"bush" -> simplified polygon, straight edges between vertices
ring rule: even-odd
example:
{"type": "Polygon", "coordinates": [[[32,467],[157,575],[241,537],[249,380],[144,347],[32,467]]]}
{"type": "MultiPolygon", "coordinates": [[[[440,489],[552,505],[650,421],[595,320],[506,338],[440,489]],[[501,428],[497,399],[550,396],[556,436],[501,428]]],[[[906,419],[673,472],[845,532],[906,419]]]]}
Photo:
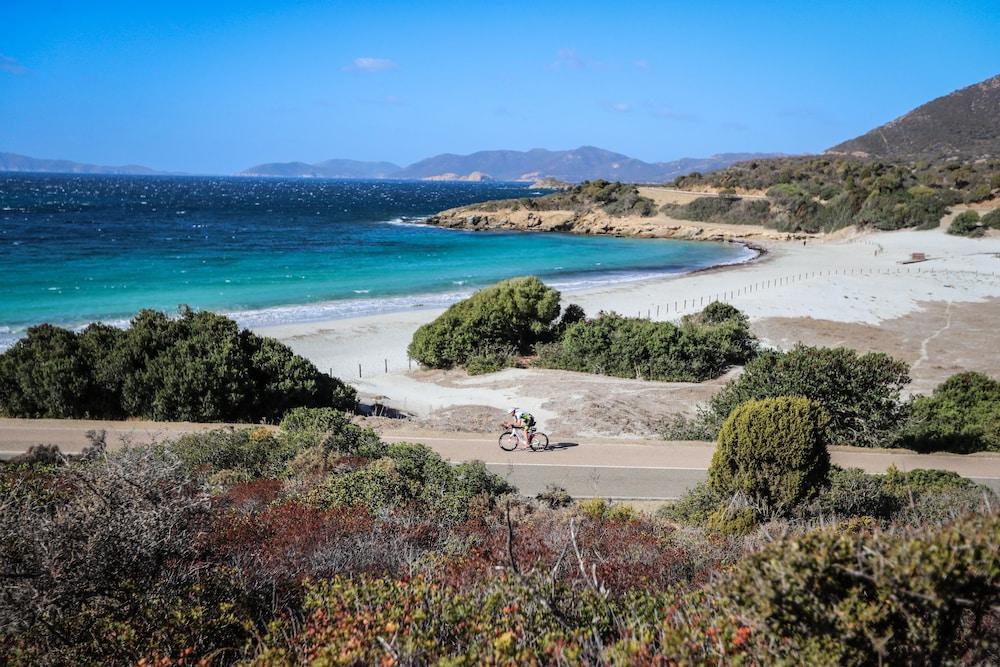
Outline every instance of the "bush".
{"type": "Polygon", "coordinates": [[[909,382],[907,365],[882,353],[861,354],[845,348],[824,348],[797,346],[787,353],[767,352],[758,355],[748,363],[740,376],[729,383],[711,399],[703,419],[711,431],[716,431],[723,421],[741,404],[749,400],[781,396],[803,396],[820,404],[830,415],[830,437],[834,442],[865,446],[877,446],[888,442],[906,415],[900,399],[901,388],[909,382]]]}
{"type": "Polygon", "coordinates": [[[717,445],[709,470],[709,484],[714,491],[724,496],[743,494],[767,511],[785,515],[810,496],[825,481],[829,468],[829,455],[826,448],[829,416],[817,403],[801,397],[779,397],[748,402],[738,407],[727,419],[721,428],[717,445]]]}
{"type": "Polygon", "coordinates": [[[115,419],[130,417],[178,421],[277,421],[286,410],[299,406],[328,406],[353,410],[356,399],[353,388],[316,370],[315,366],[279,342],[239,330],[235,322],[222,316],[183,308],[177,320],[155,311],[142,311],[124,331],[98,324],[89,326],[79,334],[47,325],[30,328],[26,336],[0,356],[0,413],[17,417],[81,417],[115,419]]]}
{"type": "Polygon", "coordinates": [[[707,483],[700,482],[674,502],[661,506],[657,511],[657,515],[663,518],[683,524],[698,526],[706,526],[710,516],[721,506],[724,498],[707,483]]]}
{"type": "Polygon", "coordinates": [[[976,372],[967,372],[952,376],[936,388],[930,396],[918,396],[913,402],[908,420],[899,430],[897,445],[922,452],[945,451],[959,453],[969,453],[979,451],[1000,451],[1000,382],[976,372]]]}
{"type": "Polygon", "coordinates": [[[1000,208],[992,210],[981,217],[980,223],[987,228],[1000,230],[1000,208]]]}
{"type": "Polygon", "coordinates": [[[453,305],[432,322],[422,326],[415,332],[408,349],[409,355],[425,366],[436,368],[447,368],[464,364],[477,355],[507,348],[519,354],[531,353],[534,345],[548,337],[552,323],[559,314],[559,292],[546,286],[535,277],[523,277],[507,280],[477,292],[471,297],[453,305]]]}
{"type": "Polygon", "coordinates": [[[759,630],[774,652],[800,664],[977,664],[990,662],[996,646],[995,608],[1000,568],[1000,550],[996,550],[995,537],[1000,529],[1000,515],[992,514],[967,517],[943,528],[935,526],[896,532],[845,531],[835,527],[780,539],[745,560],[726,576],[719,589],[732,611],[759,630]]]}
{"type": "Polygon", "coordinates": [[[597,318],[578,322],[568,326],[560,341],[543,349],[535,363],[539,366],[629,378],[674,381],[700,381],[719,376],[731,365],[745,362],[756,350],[756,342],[750,333],[746,317],[736,309],[722,304],[710,304],[700,315],[683,318],[680,327],[670,323],[623,317],[614,313],[600,313],[597,318]]]}
{"type": "Polygon", "coordinates": [[[422,445],[407,443],[394,443],[386,447],[385,456],[356,470],[330,476],[312,491],[311,500],[323,506],[360,506],[372,514],[411,505],[422,511],[431,513],[441,520],[452,523],[463,521],[467,518],[475,499],[480,499],[489,507],[499,496],[516,490],[501,478],[490,472],[479,462],[464,463],[453,467],[432,450],[422,445]]]}
{"type": "Polygon", "coordinates": [[[266,428],[248,429],[225,428],[201,433],[186,434],[169,444],[169,448],[189,472],[209,472],[233,471],[246,479],[280,476],[284,471],[285,465],[297,452],[297,448],[289,443],[278,438],[266,428]]]}
{"type": "Polygon", "coordinates": [[[955,235],[960,235],[974,237],[983,236],[985,230],[984,226],[980,221],[979,215],[976,211],[968,210],[956,216],[948,228],[947,233],[955,235]]]}
{"type": "Polygon", "coordinates": [[[312,447],[319,447],[326,457],[343,455],[370,458],[379,458],[385,455],[387,448],[372,429],[360,427],[351,423],[349,414],[330,408],[298,408],[288,412],[280,423],[281,439],[300,450],[312,447]]]}

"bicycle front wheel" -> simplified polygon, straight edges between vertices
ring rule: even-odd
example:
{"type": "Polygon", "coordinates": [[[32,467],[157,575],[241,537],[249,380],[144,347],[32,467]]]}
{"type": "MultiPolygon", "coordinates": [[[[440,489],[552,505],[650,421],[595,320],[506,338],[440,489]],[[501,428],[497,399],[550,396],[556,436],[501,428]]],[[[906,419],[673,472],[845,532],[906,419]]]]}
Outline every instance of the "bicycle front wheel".
{"type": "Polygon", "coordinates": [[[499,436],[499,444],[500,448],[506,451],[513,451],[518,446],[519,439],[512,431],[507,431],[499,436]]]}
{"type": "Polygon", "coordinates": [[[539,451],[548,449],[549,443],[548,437],[545,433],[537,432],[532,435],[530,446],[533,451],[539,451]]]}

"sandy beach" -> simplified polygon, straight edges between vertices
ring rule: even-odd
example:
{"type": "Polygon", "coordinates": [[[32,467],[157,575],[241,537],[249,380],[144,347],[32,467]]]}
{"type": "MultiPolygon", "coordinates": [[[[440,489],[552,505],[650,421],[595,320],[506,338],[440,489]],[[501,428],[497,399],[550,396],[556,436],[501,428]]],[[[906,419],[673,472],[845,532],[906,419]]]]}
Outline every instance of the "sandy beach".
{"type": "MultiPolygon", "coordinates": [[[[1000,236],[975,239],[944,234],[947,218],[940,229],[859,234],[848,229],[825,238],[788,241],[752,239],[768,253],[754,262],[675,277],[659,278],[563,294],[563,301],[581,304],[590,315],[602,310],[672,322],[717,298],[732,304],[749,315],[753,329],[765,344],[785,349],[798,342],[885,351],[908,361],[913,367],[911,391],[924,393],[953,372],[970,368],[1000,376],[1000,236]],[[928,261],[904,264],[913,253],[926,253],[928,261]]],[[[656,420],[668,412],[689,411],[713,393],[726,378],[700,384],[649,382],[539,369],[509,369],[489,376],[469,377],[462,371],[429,371],[410,366],[405,350],[414,330],[442,312],[430,309],[330,321],[263,327],[256,332],[278,338],[322,368],[354,384],[364,397],[384,396],[386,404],[423,418],[436,428],[475,430],[491,423],[495,409],[511,405],[527,406],[550,428],[576,434],[650,436],[656,420]]]]}

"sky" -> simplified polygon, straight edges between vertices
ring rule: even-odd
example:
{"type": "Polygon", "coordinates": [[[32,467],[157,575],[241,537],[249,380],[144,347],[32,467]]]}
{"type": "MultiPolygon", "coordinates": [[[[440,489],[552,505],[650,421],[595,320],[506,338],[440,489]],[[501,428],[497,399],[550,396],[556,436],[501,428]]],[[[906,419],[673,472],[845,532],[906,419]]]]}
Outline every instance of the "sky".
{"type": "Polygon", "coordinates": [[[652,162],[730,152],[814,153],[873,128],[933,98],[1000,73],[1000,0],[957,2],[635,2],[396,2],[158,1],[136,2],[0,0],[0,151],[102,164],[142,164],[159,169],[197,173],[230,173],[263,162],[344,158],[391,161],[404,165],[431,155],[493,149],[564,149],[590,144],[652,162]]]}

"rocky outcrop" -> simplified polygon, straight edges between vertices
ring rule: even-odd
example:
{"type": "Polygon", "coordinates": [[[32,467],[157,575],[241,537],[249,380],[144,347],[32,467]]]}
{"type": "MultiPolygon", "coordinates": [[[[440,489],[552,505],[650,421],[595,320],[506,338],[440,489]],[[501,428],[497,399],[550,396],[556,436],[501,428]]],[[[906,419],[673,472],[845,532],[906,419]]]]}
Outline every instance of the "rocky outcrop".
{"type": "Polygon", "coordinates": [[[478,231],[499,230],[572,233],[588,235],[607,235],[629,237],[724,241],[789,240],[811,238],[808,234],[788,233],[753,225],[728,225],[677,220],[660,215],[650,217],[630,216],[612,216],[599,209],[592,208],[581,212],[561,210],[530,210],[520,207],[493,207],[486,211],[482,205],[472,205],[444,211],[427,219],[426,224],[448,228],[478,231]]]}

